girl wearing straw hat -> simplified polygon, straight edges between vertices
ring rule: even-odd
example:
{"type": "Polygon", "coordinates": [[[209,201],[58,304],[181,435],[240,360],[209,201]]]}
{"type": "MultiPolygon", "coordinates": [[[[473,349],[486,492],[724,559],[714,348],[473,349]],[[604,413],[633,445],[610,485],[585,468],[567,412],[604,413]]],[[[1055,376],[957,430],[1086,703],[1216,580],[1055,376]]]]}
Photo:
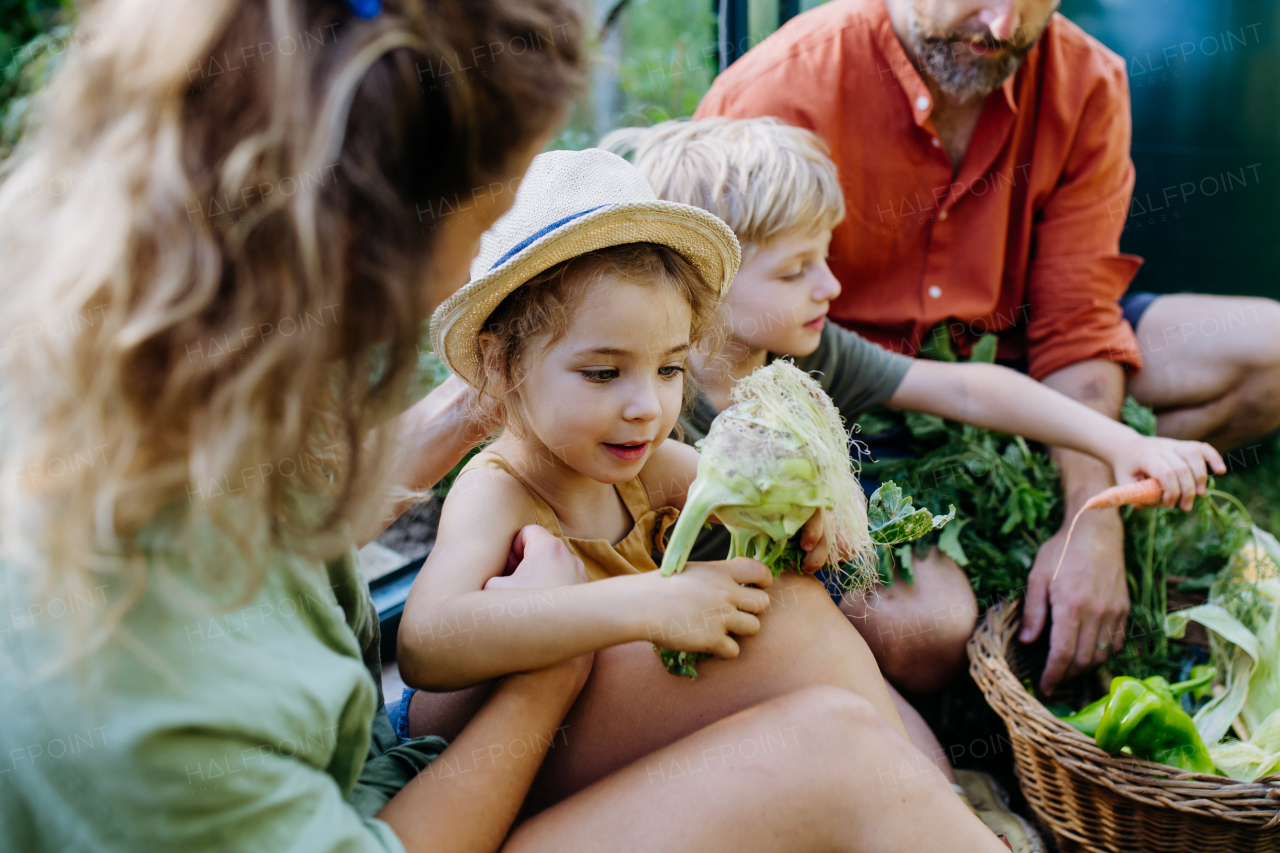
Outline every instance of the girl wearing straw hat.
{"type": "MultiPolygon", "coordinates": [[[[699,208],[658,200],[640,172],[616,155],[593,149],[544,153],[533,160],[511,210],[484,236],[469,283],[434,312],[431,327],[432,346],[452,370],[482,393],[502,434],[462,470],[445,502],[436,544],[409,597],[400,630],[398,660],[405,682],[436,693],[406,691],[401,735],[456,731],[502,675],[537,670],[594,653],[592,674],[555,740],[541,745],[548,757],[527,809],[549,808],[519,828],[512,843],[541,838],[571,813],[577,838],[650,838],[656,828],[640,814],[601,811],[609,796],[635,785],[633,805],[664,804],[662,822],[699,836],[702,849],[770,849],[751,821],[748,802],[785,795],[787,779],[839,770],[841,795],[833,812],[772,803],[771,819],[794,807],[816,822],[786,839],[786,849],[1004,849],[954,794],[932,762],[912,747],[867,647],[815,579],[772,575],[754,560],[693,564],[678,576],[661,577],[652,556],[695,475],[697,452],[667,437],[689,392],[685,363],[694,350],[712,348],[718,304],[740,264],[738,240],[723,222],[699,208]],[[651,651],[655,637],[674,650],[715,653],[721,659],[704,663],[695,683],[670,677],[651,651]],[[546,530],[577,560],[554,567],[512,564],[546,530]],[[840,706],[839,743],[821,746],[831,703],[840,706]],[[700,797],[696,815],[684,806],[693,780],[700,797]],[[781,776],[742,774],[762,761],[781,776]],[[868,769],[890,753],[906,764],[885,763],[879,776],[868,769]],[[732,802],[735,817],[726,822],[715,804],[732,802]],[[757,725],[783,724],[770,738],[757,725]]],[[[805,529],[806,565],[820,566],[825,558],[820,519],[805,529]]],[[[501,743],[500,750],[533,748],[501,743]]]]}

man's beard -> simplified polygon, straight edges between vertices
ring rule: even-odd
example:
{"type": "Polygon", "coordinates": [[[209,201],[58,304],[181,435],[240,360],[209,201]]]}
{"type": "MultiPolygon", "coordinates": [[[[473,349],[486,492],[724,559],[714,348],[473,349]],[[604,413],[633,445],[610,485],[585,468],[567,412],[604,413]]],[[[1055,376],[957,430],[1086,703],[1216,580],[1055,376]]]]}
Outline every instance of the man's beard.
{"type": "Polygon", "coordinates": [[[986,96],[1016,71],[1022,60],[1035,44],[1047,26],[1049,18],[1034,29],[1021,25],[1010,40],[995,40],[986,28],[968,30],[926,31],[912,3],[908,20],[908,34],[911,48],[928,74],[945,93],[963,100],[976,96],[986,96]],[[996,55],[981,55],[970,48],[974,42],[991,51],[1002,51],[996,55]]]}

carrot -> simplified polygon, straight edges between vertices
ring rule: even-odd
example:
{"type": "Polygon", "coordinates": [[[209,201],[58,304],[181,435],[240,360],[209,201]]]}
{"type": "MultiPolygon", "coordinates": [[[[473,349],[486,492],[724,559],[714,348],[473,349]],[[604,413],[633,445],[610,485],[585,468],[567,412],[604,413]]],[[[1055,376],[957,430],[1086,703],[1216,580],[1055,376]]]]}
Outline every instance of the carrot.
{"type": "Polygon", "coordinates": [[[1163,485],[1158,479],[1150,478],[1135,483],[1108,488],[1088,500],[1082,509],[1116,508],[1121,506],[1132,505],[1142,508],[1153,506],[1159,503],[1163,494],[1163,485]]]}
{"type": "Polygon", "coordinates": [[[1154,506],[1160,503],[1163,492],[1163,485],[1158,479],[1149,478],[1138,482],[1109,488],[1089,499],[1077,513],[1070,526],[1063,550],[1053,576],[1055,580],[1065,557],[1074,529],[1082,514],[1087,510],[1113,508],[1129,505],[1141,508],[1154,506]]]}

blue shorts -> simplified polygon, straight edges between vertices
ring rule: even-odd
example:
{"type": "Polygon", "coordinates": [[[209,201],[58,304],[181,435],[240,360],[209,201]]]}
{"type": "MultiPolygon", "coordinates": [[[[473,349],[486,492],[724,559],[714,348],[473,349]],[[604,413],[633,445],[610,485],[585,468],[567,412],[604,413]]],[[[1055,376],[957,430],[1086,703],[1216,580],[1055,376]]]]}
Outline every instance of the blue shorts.
{"type": "Polygon", "coordinates": [[[1159,298],[1159,294],[1148,292],[1138,291],[1125,294],[1119,302],[1124,318],[1131,326],[1135,332],[1142,317],[1146,311],[1155,300],[1159,298]]]}
{"type": "Polygon", "coordinates": [[[405,687],[399,700],[387,704],[386,711],[392,727],[397,737],[398,743],[403,744],[410,739],[408,732],[408,712],[411,699],[416,689],[405,687]]]}

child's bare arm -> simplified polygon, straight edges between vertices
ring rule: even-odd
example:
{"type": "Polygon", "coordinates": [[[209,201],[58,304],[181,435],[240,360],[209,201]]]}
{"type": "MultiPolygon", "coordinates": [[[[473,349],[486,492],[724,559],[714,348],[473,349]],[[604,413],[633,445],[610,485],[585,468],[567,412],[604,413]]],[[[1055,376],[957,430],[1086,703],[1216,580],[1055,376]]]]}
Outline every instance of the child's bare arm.
{"type": "MultiPolygon", "coordinates": [[[[515,535],[533,519],[524,489],[506,474],[481,469],[462,476],[445,502],[436,544],[407,601],[398,637],[398,661],[406,683],[434,690],[453,690],[510,673],[540,669],[598,649],[630,641],[652,639],[682,650],[713,652],[727,658],[736,655],[737,645],[727,634],[752,635],[760,628],[756,615],[767,608],[767,594],[739,584],[769,585],[769,572],[755,562],[744,560],[704,567],[675,579],[652,573],[542,589],[483,589],[488,580],[504,573],[515,535]],[[678,638],[664,638],[661,628],[675,620],[692,630],[678,638]]],[[[558,540],[547,534],[524,537],[523,560],[576,561],[558,540]]]]}
{"type": "Polygon", "coordinates": [[[1128,482],[1142,475],[1158,478],[1165,484],[1165,503],[1170,506],[1181,497],[1183,508],[1188,510],[1195,495],[1204,491],[1207,464],[1220,474],[1226,469],[1218,452],[1205,443],[1142,437],[1129,428],[1011,369],[989,364],[956,364],[919,360],[914,362],[888,404],[897,408],[926,412],[986,428],[1020,435],[1044,443],[1088,453],[1113,465],[1118,483],[1128,482]]]}

